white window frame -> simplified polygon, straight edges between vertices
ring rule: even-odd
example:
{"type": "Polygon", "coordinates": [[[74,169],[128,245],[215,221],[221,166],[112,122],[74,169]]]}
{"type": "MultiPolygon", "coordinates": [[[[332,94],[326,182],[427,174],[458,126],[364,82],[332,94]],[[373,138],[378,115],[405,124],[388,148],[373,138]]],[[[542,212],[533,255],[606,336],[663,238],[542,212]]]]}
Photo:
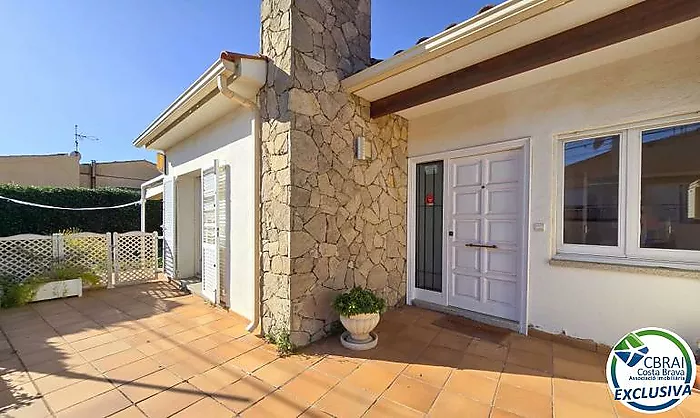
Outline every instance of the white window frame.
{"type": "Polygon", "coordinates": [[[617,262],[623,264],[657,266],[698,270],[700,266],[700,251],[650,248],[642,248],[640,244],[641,194],[641,168],[642,134],[646,131],[696,123],[700,123],[700,112],[689,114],[648,120],[555,136],[556,142],[556,224],[555,233],[556,251],[555,258],[597,262],[617,262]],[[597,138],[612,135],[620,135],[618,209],[618,246],[605,246],[564,243],[564,147],[566,143],[580,140],[597,138]]]}
{"type": "Polygon", "coordinates": [[[612,256],[622,257],[625,253],[623,230],[624,232],[625,209],[624,200],[625,192],[624,178],[626,163],[626,157],[623,151],[626,147],[627,137],[625,130],[616,130],[588,132],[562,138],[557,143],[558,167],[557,184],[558,195],[557,204],[557,244],[558,254],[578,254],[612,256]],[[610,246],[579,244],[570,244],[564,243],[564,174],[565,170],[564,161],[565,144],[582,140],[598,138],[607,136],[619,136],[620,160],[618,170],[619,187],[618,192],[618,235],[617,246],[610,246]]]}

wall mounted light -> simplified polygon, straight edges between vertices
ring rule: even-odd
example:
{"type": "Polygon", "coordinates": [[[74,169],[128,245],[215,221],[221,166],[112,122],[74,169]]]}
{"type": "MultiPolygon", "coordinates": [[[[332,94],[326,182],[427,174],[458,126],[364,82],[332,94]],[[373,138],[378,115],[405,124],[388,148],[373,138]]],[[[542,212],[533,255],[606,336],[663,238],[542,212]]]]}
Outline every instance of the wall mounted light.
{"type": "Polygon", "coordinates": [[[358,160],[369,160],[371,157],[371,147],[365,137],[360,136],[355,139],[355,158],[358,160]]]}

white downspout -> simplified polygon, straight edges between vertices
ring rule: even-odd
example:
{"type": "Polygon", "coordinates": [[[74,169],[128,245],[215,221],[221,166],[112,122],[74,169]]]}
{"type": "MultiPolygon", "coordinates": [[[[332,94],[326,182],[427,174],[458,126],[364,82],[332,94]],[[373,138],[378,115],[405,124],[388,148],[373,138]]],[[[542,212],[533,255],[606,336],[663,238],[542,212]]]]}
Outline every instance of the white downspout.
{"type": "MultiPolygon", "coordinates": [[[[246,98],[239,95],[229,88],[229,83],[235,80],[238,76],[238,71],[233,72],[226,70],[217,76],[217,85],[220,92],[226,97],[237,102],[243,106],[251,110],[254,114],[254,125],[253,129],[255,153],[254,169],[257,174],[261,173],[261,151],[262,147],[261,138],[261,121],[260,110],[256,103],[246,98]]],[[[255,182],[255,238],[255,271],[253,287],[254,303],[253,317],[251,322],[246,328],[247,332],[252,332],[257,328],[260,321],[261,304],[260,287],[260,238],[261,234],[260,227],[260,211],[261,203],[260,199],[261,175],[255,175],[255,182]]],[[[236,62],[236,70],[239,70],[240,63],[236,62]]]]}

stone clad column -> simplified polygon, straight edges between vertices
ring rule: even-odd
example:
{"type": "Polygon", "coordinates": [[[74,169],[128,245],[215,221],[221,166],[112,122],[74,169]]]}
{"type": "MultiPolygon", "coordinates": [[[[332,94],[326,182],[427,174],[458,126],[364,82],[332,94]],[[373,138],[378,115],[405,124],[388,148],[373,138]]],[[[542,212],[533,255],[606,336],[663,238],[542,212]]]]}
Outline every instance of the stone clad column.
{"type": "Polygon", "coordinates": [[[291,85],[292,59],[290,16],[291,12],[291,0],[263,0],[261,11],[261,53],[269,59],[266,85],[261,91],[258,99],[261,112],[262,132],[261,140],[262,144],[261,211],[261,296],[262,302],[261,323],[264,333],[290,331],[290,267],[289,246],[291,226],[290,196],[291,176],[289,140],[292,116],[287,105],[291,85]]]}
{"type": "Polygon", "coordinates": [[[330,304],[339,292],[357,285],[371,288],[385,298],[390,306],[402,303],[405,297],[407,163],[406,152],[408,121],[394,115],[370,121],[368,103],[341,90],[340,80],[370,65],[370,0],[262,0],[262,53],[270,58],[267,87],[259,95],[264,118],[263,135],[262,224],[263,329],[267,332],[283,329],[290,332],[293,344],[303,345],[323,337],[337,318],[330,304]],[[362,162],[353,158],[356,137],[366,137],[372,158],[362,162]]]}

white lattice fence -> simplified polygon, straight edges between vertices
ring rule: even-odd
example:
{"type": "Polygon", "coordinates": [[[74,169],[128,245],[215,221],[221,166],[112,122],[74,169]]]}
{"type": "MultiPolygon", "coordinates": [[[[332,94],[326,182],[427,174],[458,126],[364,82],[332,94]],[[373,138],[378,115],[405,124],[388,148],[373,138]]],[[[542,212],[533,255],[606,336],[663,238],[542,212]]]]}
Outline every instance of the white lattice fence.
{"type": "Polygon", "coordinates": [[[7,276],[22,280],[32,276],[38,275],[48,269],[57,254],[54,243],[57,237],[25,234],[8,237],[4,237],[0,238],[0,275],[7,276]]]}
{"type": "Polygon", "coordinates": [[[114,260],[114,267],[115,285],[135,284],[155,280],[157,277],[157,264],[158,258],[157,244],[158,238],[156,233],[132,232],[126,233],[113,233],[114,260]]]}
{"type": "Polygon", "coordinates": [[[61,252],[66,263],[76,266],[83,267],[100,276],[100,286],[109,286],[112,274],[112,265],[111,234],[81,233],[63,235],[63,247],[61,252]]]}
{"type": "Polygon", "coordinates": [[[141,283],[157,279],[157,241],[157,233],[130,232],[121,234],[117,233],[97,234],[93,233],[55,234],[51,236],[33,235],[19,235],[8,237],[0,237],[0,276],[7,276],[21,280],[44,273],[57,263],[63,262],[70,265],[83,267],[100,276],[100,285],[110,287],[117,285],[141,283]]]}

